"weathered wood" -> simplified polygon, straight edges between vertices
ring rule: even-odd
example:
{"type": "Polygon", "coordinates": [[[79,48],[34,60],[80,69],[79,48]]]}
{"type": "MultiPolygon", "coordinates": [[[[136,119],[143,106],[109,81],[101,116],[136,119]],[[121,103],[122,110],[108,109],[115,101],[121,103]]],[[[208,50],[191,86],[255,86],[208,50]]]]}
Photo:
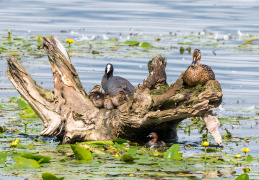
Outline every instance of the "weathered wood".
{"type": "Polygon", "coordinates": [[[42,88],[35,83],[30,75],[18,60],[11,56],[7,59],[8,67],[6,73],[11,82],[21,95],[31,106],[43,121],[45,126],[41,133],[44,136],[56,136],[60,138],[63,143],[71,143],[76,141],[97,140],[107,140],[119,137],[134,141],[142,141],[146,135],[155,130],[163,139],[171,139],[177,137],[176,128],[177,124],[188,117],[192,117],[199,116],[203,117],[208,129],[213,135],[217,143],[221,143],[221,137],[218,131],[219,123],[216,117],[211,116],[211,111],[221,104],[222,98],[222,91],[219,83],[215,80],[208,81],[204,86],[189,87],[183,83],[183,74],[181,74],[177,81],[168,87],[166,80],[166,76],[165,69],[167,60],[159,55],[154,58],[148,63],[149,71],[149,75],[143,84],[138,85],[134,94],[127,102],[112,110],[102,109],[97,109],[90,100],[81,83],[79,77],[70,61],[69,57],[65,49],[59,41],[53,38],[43,38],[43,47],[49,58],[54,81],[54,92],[42,88]]]}

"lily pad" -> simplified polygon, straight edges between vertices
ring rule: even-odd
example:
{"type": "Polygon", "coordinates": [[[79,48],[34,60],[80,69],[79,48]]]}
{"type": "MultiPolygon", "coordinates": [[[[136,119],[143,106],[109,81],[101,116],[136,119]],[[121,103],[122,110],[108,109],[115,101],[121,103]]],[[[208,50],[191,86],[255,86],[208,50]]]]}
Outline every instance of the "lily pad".
{"type": "Polygon", "coordinates": [[[249,178],[248,174],[245,173],[240,175],[234,180],[249,180],[249,178]]]}
{"type": "Polygon", "coordinates": [[[125,153],[125,154],[122,155],[120,159],[120,161],[123,161],[128,163],[129,162],[133,162],[134,158],[130,155],[125,153]]]}
{"type": "Polygon", "coordinates": [[[127,140],[118,138],[119,139],[115,139],[111,142],[120,144],[127,143],[127,140]]]}
{"type": "Polygon", "coordinates": [[[5,162],[7,158],[7,153],[3,152],[0,152],[0,164],[5,164],[5,162]]]}
{"type": "Polygon", "coordinates": [[[43,172],[42,175],[42,179],[45,180],[62,180],[65,178],[63,177],[59,178],[57,177],[53,174],[49,172],[43,172]]]}
{"type": "Polygon", "coordinates": [[[83,147],[81,147],[77,145],[72,145],[72,144],[70,145],[74,153],[77,160],[90,161],[92,161],[93,160],[91,152],[83,147]]]}
{"type": "Polygon", "coordinates": [[[20,156],[27,159],[32,159],[36,160],[39,164],[44,163],[49,163],[51,159],[50,157],[39,155],[28,154],[24,154],[20,156]]]}
{"type": "Polygon", "coordinates": [[[136,155],[138,147],[136,146],[132,147],[126,152],[131,155],[136,155]]]}
{"type": "Polygon", "coordinates": [[[15,157],[14,160],[17,161],[12,167],[13,168],[19,168],[17,169],[24,168],[39,168],[40,166],[38,162],[36,160],[24,158],[22,157],[15,157]]]}
{"type": "Polygon", "coordinates": [[[26,108],[28,109],[23,109],[25,110],[21,111],[18,113],[21,118],[38,118],[38,116],[32,108],[26,108]]]}
{"type": "Polygon", "coordinates": [[[136,46],[139,45],[140,42],[138,41],[127,40],[129,41],[125,41],[124,44],[132,46],[136,46]]]}
{"type": "Polygon", "coordinates": [[[181,160],[182,158],[182,153],[178,153],[180,152],[180,149],[179,144],[175,144],[171,146],[169,150],[168,150],[164,156],[165,159],[174,160],[181,160]]]}
{"type": "Polygon", "coordinates": [[[20,110],[21,109],[31,108],[29,104],[25,102],[25,100],[21,98],[19,98],[17,102],[18,102],[18,106],[20,110]]]}

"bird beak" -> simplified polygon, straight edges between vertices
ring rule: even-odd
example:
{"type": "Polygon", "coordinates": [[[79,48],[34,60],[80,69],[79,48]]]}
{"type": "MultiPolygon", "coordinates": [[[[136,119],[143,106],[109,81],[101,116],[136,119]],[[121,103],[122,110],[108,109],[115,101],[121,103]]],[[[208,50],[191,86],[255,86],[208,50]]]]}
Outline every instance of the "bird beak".
{"type": "Polygon", "coordinates": [[[145,137],[152,138],[153,137],[152,134],[150,134],[147,136],[145,137]]]}
{"type": "Polygon", "coordinates": [[[196,66],[197,61],[197,57],[194,57],[192,62],[191,66],[196,66]]]}
{"type": "Polygon", "coordinates": [[[110,71],[110,66],[108,66],[107,69],[107,73],[111,72],[110,71]]]}

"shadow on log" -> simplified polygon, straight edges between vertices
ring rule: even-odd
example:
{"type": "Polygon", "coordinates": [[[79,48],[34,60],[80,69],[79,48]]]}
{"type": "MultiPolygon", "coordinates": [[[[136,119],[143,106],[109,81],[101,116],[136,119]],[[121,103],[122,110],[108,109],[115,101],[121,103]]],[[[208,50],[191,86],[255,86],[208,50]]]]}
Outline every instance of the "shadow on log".
{"type": "Polygon", "coordinates": [[[28,72],[22,65],[20,61],[11,56],[7,59],[8,67],[6,74],[9,79],[24,99],[28,102],[45,124],[44,128],[41,133],[42,136],[57,136],[64,143],[72,143],[76,141],[99,140],[108,140],[120,137],[137,142],[145,140],[145,136],[154,131],[158,133],[162,139],[171,139],[177,137],[176,128],[179,122],[189,117],[195,117],[199,116],[203,117],[209,132],[214,136],[216,143],[221,143],[221,137],[218,130],[220,124],[217,118],[211,115],[211,111],[220,105],[222,100],[222,90],[220,84],[215,80],[210,80],[203,86],[189,87],[183,83],[183,72],[180,76],[177,81],[169,86],[167,85],[165,69],[166,65],[166,59],[158,55],[148,62],[149,75],[143,83],[138,85],[134,94],[127,102],[115,109],[109,110],[96,108],[90,100],[82,85],[74,67],[70,62],[69,56],[61,43],[57,39],[53,38],[43,38],[43,47],[49,58],[54,81],[54,92],[44,89],[37,85],[28,72]]]}

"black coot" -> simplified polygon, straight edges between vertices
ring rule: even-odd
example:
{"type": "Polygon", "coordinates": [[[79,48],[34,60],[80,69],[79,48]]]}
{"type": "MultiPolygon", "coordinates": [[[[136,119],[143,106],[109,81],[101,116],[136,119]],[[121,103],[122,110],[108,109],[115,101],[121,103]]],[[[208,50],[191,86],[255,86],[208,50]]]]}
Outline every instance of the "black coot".
{"type": "Polygon", "coordinates": [[[105,72],[105,73],[102,79],[101,85],[105,92],[109,92],[110,93],[112,97],[116,96],[119,91],[124,91],[127,97],[128,95],[128,97],[132,96],[135,91],[135,87],[127,80],[121,77],[117,76],[113,76],[113,65],[109,63],[106,65],[105,72]]]}

